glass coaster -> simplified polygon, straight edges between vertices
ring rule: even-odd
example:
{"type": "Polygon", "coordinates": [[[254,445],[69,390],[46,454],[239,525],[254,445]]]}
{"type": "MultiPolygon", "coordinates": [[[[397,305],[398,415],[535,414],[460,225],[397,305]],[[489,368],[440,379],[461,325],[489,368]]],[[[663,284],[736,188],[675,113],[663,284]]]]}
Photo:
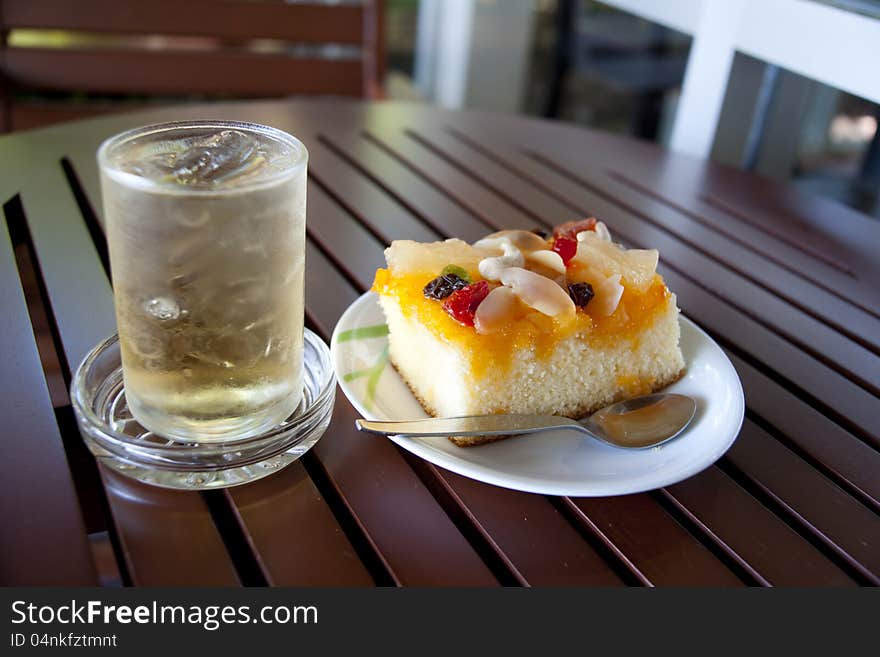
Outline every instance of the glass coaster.
{"type": "Polygon", "coordinates": [[[146,429],[133,418],[126,403],[118,338],[115,334],[94,347],[77,369],[71,385],[71,397],[80,431],[89,449],[99,462],[123,475],[148,484],[175,489],[198,490],[229,487],[253,481],[273,473],[295,461],[316,443],[329,425],[334,404],[336,381],[326,344],[312,331],[304,329],[304,389],[301,404],[284,422],[256,436],[222,442],[186,443],[163,438],[146,429]]]}

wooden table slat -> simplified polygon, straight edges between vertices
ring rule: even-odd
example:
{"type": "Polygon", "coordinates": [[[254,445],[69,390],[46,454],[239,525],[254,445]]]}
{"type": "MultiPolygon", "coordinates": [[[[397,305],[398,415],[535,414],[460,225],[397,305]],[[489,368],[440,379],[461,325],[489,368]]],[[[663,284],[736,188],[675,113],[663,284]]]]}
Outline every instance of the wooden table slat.
{"type": "Polygon", "coordinates": [[[743,582],[720,560],[661,507],[653,497],[647,494],[638,494],[611,498],[570,498],[567,503],[583,522],[601,537],[633,570],[646,584],[657,586],[669,585],[680,586],[742,586],[743,582]]]}
{"type": "Polygon", "coordinates": [[[110,283],[100,263],[96,250],[62,170],[59,160],[43,169],[39,175],[24,185],[21,192],[22,202],[57,325],[68,366],[74,370],[95,344],[115,331],[115,314],[110,283]],[[53,189],[53,194],[46,194],[45,189],[53,189]]]}
{"type": "Polygon", "coordinates": [[[869,294],[864,296],[877,302],[876,286],[880,281],[880,270],[876,258],[876,249],[872,246],[880,236],[880,230],[875,219],[831,199],[818,195],[801,192],[791,185],[782,185],[726,167],[712,167],[697,176],[680,176],[681,185],[699,183],[700,189],[695,195],[704,201],[714,202],[717,208],[737,208],[737,215],[727,214],[733,218],[747,218],[755,224],[788,235],[793,235],[819,254],[830,254],[842,265],[852,273],[854,279],[862,283],[869,294]],[[874,286],[872,295],[869,286],[874,286]]]}
{"type": "Polygon", "coordinates": [[[103,210],[100,183],[100,174],[96,162],[96,154],[89,150],[83,149],[70,152],[65,154],[66,161],[69,163],[71,172],[89,202],[89,207],[99,222],[103,225],[103,210]]]}
{"type": "Polygon", "coordinates": [[[785,339],[761,326],[671,269],[661,266],[660,270],[670,288],[676,293],[683,312],[713,334],[724,340],[752,364],[762,364],[782,379],[790,390],[802,389],[809,397],[804,397],[810,404],[826,413],[832,413],[834,420],[844,422],[847,427],[875,446],[880,446],[880,416],[872,410],[877,402],[876,397],[821,363],[807,356],[785,339]]]}
{"type": "Polygon", "coordinates": [[[725,457],[742,474],[801,521],[805,528],[875,585],[880,583],[880,516],[865,507],[761,429],[746,419],[740,436],[725,457]]]}
{"type": "Polygon", "coordinates": [[[336,259],[335,267],[344,272],[347,277],[354,277],[358,271],[371,271],[375,272],[376,268],[384,266],[384,259],[381,249],[367,248],[358,248],[357,244],[370,244],[377,243],[377,239],[359,223],[352,222],[349,214],[324,192],[320,187],[309,185],[309,204],[310,220],[307,227],[309,237],[320,246],[325,253],[332,254],[336,259]]]}
{"type": "MultiPolygon", "coordinates": [[[[547,226],[582,218],[583,214],[557,198],[538,189],[533,189],[518,176],[513,174],[507,167],[487,158],[480,152],[439,130],[422,127],[417,129],[401,126],[404,139],[394,140],[404,148],[407,140],[412,141],[451,165],[468,179],[478,183],[498,197],[518,208],[530,218],[533,226],[547,226]]],[[[504,215],[495,217],[495,222],[504,222],[504,215]]]]}
{"type": "Polygon", "coordinates": [[[373,584],[374,580],[357,554],[301,463],[294,463],[275,475],[260,480],[250,485],[228,489],[227,494],[247,535],[269,584],[281,586],[364,586],[373,584]]]}
{"type": "Polygon", "coordinates": [[[498,584],[496,578],[446,514],[390,441],[359,433],[353,423],[359,416],[341,392],[337,396],[334,418],[326,433],[313,449],[327,475],[386,565],[396,584],[415,586],[493,586],[498,584]]]}
{"type": "Polygon", "coordinates": [[[432,151],[398,131],[379,130],[372,128],[364,132],[370,141],[383,149],[457,203],[466,208],[484,223],[497,229],[508,228],[520,228],[528,230],[536,226],[535,218],[521,208],[515,206],[477,182],[464,175],[460,169],[438,157],[432,151]]]}
{"type": "Polygon", "coordinates": [[[636,192],[649,197],[678,213],[688,217],[733,240],[742,243],[772,262],[831,294],[838,296],[875,317],[880,317],[880,301],[874,299],[870,286],[857,279],[845,262],[840,262],[826,253],[794,242],[785,234],[777,234],[767,231],[768,225],[749,218],[747,222],[698,198],[693,198],[687,193],[677,193],[664,190],[663,194],[659,193],[656,177],[640,171],[638,180],[621,171],[622,167],[608,170],[608,174],[636,192]]]}
{"type": "Polygon", "coordinates": [[[748,406],[753,412],[773,425],[788,440],[861,495],[869,500],[876,510],[880,510],[880,479],[876,474],[880,468],[880,452],[857,438],[798,397],[790,393],[735,354],[728,352],[728,356],[736,369],[745,390],[748,406]]]}
{"type": "Polygon", "coordinates": [[[340,199],[357,199],[357,204],[347,204],[347,211],[358,217],[363,226],[375,234],[385,243],[389,243],[393,239],[413,239],[419,241],[434,241],[437,237],[437,233],[413,217],[408,211],[382,191],[372,182],[361,175],[330,149],[319,142],[311,142],[310,147],[309,176],[311,182],[320,184],[324,191],[330,193],[340,199]]]}
{"type": "Polygon", "coordinates": [[[468,514],[482,536],[487,540],[516,576],[519,583],[531,586],[617,586],[623,584],[623,580],[597,550],[589,544],[553,505],[548,497],[504,489],[479,482],[425,463],[425,469],[431,471],[432,475],[463,512],[468,514]]]}
{"type": "Polygon", "coordinates": [[[493,226],[483,223],[468,210],[438,189],[375,143],[363,137],[359,132],[348,134],[340,130],[326,137],[323,143],[345,158],[361,175],[368,176],[387,193],[426,223],[436,227],[437,234],[452,235],[469,242],[476,241],[494,230],[493,226]]]}
{"type": "Polygon", "coordinates": [[[0,470],[5,488],[0,500],[0,517],[4,526],[0,536],[0,583],[7,586],[36,585],[96,585],[97,578],[83,521],[43,372],[21,285],[9,234],[4,226],[0,226],[0,330],[0,360],[3,364],[3,376],[0,380],[0,395],[4,401],[4,438],[0,443],[0,470]]]}
{"type": "Polygon", "coordinates": [[[664,491],[691,520],[700,524],[726,551],[763,584],[775,586],[853,586],[856,582],[819,551],[732,480],[717,467],[712,466],[696,476],[668,488],[664,491]]]}
{"type": "Polygon", "coordinates": [[[324,335],[331,335],[336,321],[347,308],[351,299],[358,297],[358,290],[346,280],[336,280],[333,286],[333,294],[328,294],[324,282],[330,280],[341,279],[340,272],[315,243],[312,239],[308,239],[306,245],[306,274],[305,278],[306,296],[305,316],[316,331],[324,335]]]}
{"type": "Polygon", "coordinates": [[[198,492],[173,491],[144,484],[122,476],[108,468],[100,467],[101,477],[106,491],[115,530],[119,537],[129,575],[133,584],[144,586],[235,586],[240,584],[239,577],[202,497],[198,492]]]}

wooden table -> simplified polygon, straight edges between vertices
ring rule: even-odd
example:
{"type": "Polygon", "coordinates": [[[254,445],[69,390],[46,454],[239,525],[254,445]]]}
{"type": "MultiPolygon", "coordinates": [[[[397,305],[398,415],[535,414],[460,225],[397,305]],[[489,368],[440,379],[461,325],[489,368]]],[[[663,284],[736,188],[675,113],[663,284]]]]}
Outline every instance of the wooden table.
{"type": "Polygon", "coordinates": [[[0,446],[0,584],[93,584],[98,581],[140,585],[717,585],[847,585],[880,583],[880,263],[880,223],[828,201],[645,144],[565,125],[500,115],[446,111],[417,105],[308,100],[190,107],[119,116],[4,137],[0,142],[0,187],[9,234],[0,230],[0,271],[3,440],[0,446]],[[195,117],[244,119],[273,125],[298,135],[309,147],[307,323],[326,339],[346,306],[368,287],[390,239],[478,238],[496,228],[545,226],[595,213],[627,245],[660,248],[662,273],[686,313],[724,347],[742,378],[748,409],[739,439],[720,461],[687,481],[655,492],[605,499],[548,498],[484,485],[422,462],[387,442],[354,431],[355,411],[340,393],[331,427],[313,450],[293,466],[256,483],[223,491],[174,492],[138,484],[97,467],[78,436],[65,388],[72,370],[91,347],[115,328],[94,152],[101,139],[126,128],[155,121],[195,117]]]}

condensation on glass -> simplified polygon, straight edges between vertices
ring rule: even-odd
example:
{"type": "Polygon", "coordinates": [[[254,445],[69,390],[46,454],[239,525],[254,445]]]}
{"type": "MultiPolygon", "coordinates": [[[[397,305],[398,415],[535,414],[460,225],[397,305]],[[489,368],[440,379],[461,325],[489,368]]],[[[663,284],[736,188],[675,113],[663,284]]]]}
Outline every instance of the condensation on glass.
{"type": "Polygon", "coordinates": [[[205,442],[236,439],[254,435],[286,419],[297,407],[302,396],[303,296],[307,152],[301,141],[281,131],[256,124],[202,121],[148,126],[118,135],[101,144],[98,155],[127,401],[136,420],[155,433],[178,441],[205,442]]]}

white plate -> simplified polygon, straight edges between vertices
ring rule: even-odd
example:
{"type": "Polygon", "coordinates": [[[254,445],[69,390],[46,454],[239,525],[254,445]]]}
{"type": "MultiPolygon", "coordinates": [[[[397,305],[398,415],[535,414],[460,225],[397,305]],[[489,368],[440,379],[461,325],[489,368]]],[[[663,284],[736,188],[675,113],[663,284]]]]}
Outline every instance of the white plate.
{"type": "MultiPolygon", "coordinates": [[[[743,419],[744,401],[740,381],[730,361],[714,341],[685,317],[681,317],[681,346],[687,367],[685,376],[666,390],[691,395],[699,402],[696,416],[684,434],[667,444],[653,449],[632,451],[611,447],[571,430],[565,430],[518,437],[471,448],[459,448],[446,439],[391,437],[401,447],[436,465],[477,480],[517,490],[552,495],[583,496],[604,496],[634,493],[670,485],[700,472],[721,457],[737,437],[743,419]]],[[[388,363],[385,319],[373,292],[360,296],[343,314],[331,339],[331,358],[342,389],[355,408],[368,420],[407,420],[427,416],[400,376],[388,363]]]]}

